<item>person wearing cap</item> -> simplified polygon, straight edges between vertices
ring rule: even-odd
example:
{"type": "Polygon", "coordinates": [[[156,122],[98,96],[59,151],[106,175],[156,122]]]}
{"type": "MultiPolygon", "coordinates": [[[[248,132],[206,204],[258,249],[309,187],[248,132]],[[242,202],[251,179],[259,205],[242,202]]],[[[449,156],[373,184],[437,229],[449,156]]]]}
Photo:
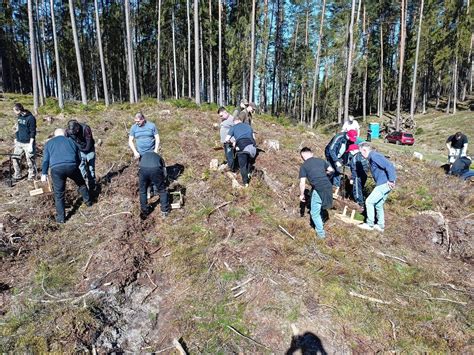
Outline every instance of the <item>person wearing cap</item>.
{"type": "Polygon", "coordinates": [[[347,121],[345,121],[342,127],[341,132],[347,132],[350,130],[355,130],[357,131],[357,135],[360,136],[360,128],[359,124],[357,120],[356,121],[354,117],[355,116],[349,115],[347,121]]]}
{"type": "Polygon", "coordinates": [[[235,164],[234,151],[233,146],[231,142],[226,142],[226,138],[230,128],[234,125],[234,117],[228,113],[225,107],[220,107],[217,112],[221,120],[220,127],[220,140],[223,145],[225,158],[228,166],[233,172],[235,168],[235,164]]]}
{"type": "Polygon", "coordinates": [[[456,132],[455,134],[448,137],[446,144],[448,151],[448,160],[451,165],[457,158],[462,157],[467,155],[468,141],[468,137],[461,132],[456,132]]]}
{"type": "Polygon", "coordinates": [[[225,143],[228,143],[235,139],[234,145],[237,155],[238,162],[243,184],[247,187],[249,183],[252,169],[257,155],[257,149],[253,129],[249,124],[241,122],[240,115],[234,121],[235,125],[231,127],[225,139],[225,143]]]}
{"type": "Polygon", "coordinates": [[[147,121],[144,115],[140,112],[135,115],[134,120],[135,123],[132,127],[129,134],[129,146],[133,153],[135,159],[139,159],[144,153],[151,151],[158,152],[160,141],[159,133],[157,128],[154,123],[147,121]],[[134,139],[136,142],[136,148],[135,146],[134,139]]]}
{"type": "Polygon", "coordinates": [[[351,171],[351,177],[350,182],[353,188],[352,189],[353,198],[357,203],[359,205],[360,211],[363,211],[365,204],[363,191],[365,184],[367,180],[367,172],[369,169],[368,162],[362,155],[359,150],[359,146],[356,144],[351,144],[347,150],[348,154],[348,165],[351,171]]]}
{"type": "Polygon", "coordinates": [[[474,170],[470,170],[470,166],[472,162],[472,161],[471,157],[467,156],[462,156],[464,157],[460,157],[454,161],[450,168],[449,173],[451,175],[457,176],[464,180],[467,180],[474,176],[474,170]]]}
{"type": "Polygon", "coordinates": [[[47,142],[44,147],[43,153],[42,172],[41,181],[45,182],[48,178],[48,169],[50,169],[53,184],[56,213],[56,221],[59,223],[65,223],[65,190],[67,177],[72,179],[78,187],[78,190],[82,196],[84,202],[87,206],[91,206],[92,204],[86,184],[78,167],[81,161],[79,147],[70,139],[65,137],[65,133],[64,129],[59,128],[54,131],[54,137],[47,142]]]}
{"type": "Polygon", "coordinates": [[[240,112],[238,116],[241,122],[249,124],[251,127],[252,123],[252,120],[253,114],[256,108],[255,104],[253,102],[249,103],[245,100],[245,101],[247,104],[247,106],[240,112]]]}
{"type": "Polygon", "coordinates": [[[170,211],[169,196],[166,186],[166,167],[163,158],[158,154],[152,151],[148,151],[142,155],[139,164],[139,194],[141,214],[141,218],[144,219],[152,212],[152,207],[147,204],[147,192],[149,187],[153,185],[160,197],[160,205],[162,216],[166,217],[170,211]]]}
{"type": "Polygon", "coordinates": [[[394,165],[383,155],[373,150],[370,143],[365,142],[359,145],[360,152],[364,158],[368,160],[369,165],[372,176],[374,178],[376,186],[366,200],[366,209],[367,217],[365,223],[358,225],[358,227],[364,230],[383,232],[385,227],[384,212],[384,204],[388,196],[388,195],[395,186],[396,176],[396,171],[394,165]],[[377,224],[375,224],[375,215],[377,215],[377,224]]]}
{"type": "Polygon", "coordinates": [[[300,187],[300,202],[306,202],[305,192],[306,180],[312,185],[310,214],[315,226],[316,235],[320,238],[325,238],[325,234],[323,222],[321,215],[322,210],[331,208],[333,203],[332,190],[332,185],[327,175],[333,172],[333,170],[326,160],[314,157],[310,148],[306,147],[301,149],[300,154],[304,162],[301,166],[299,171],[300,187]]]}
{"type": "Polygon", "coordinates": [[[346,132],[337,133],[331,140],[325,149],[325,155],[327,160],[333,169],[334,173],[331,178],[332,183],[336,188],[335,194],[338,193],[341,181],[342,169],[344,162],[343,157],[346,151],[348,146],[352,143],[356,141],[357,137],[357,131],[351,130],[346,132]]]}
{"type": "Polygon", "coordinates": [[[91,128],[87,124],[78,122],[77,120],[73,119],[68,122],[68,127],[65,132],[65,136],[71,139],[77,146],[80,152],[81,161],[79,168],[84,179],[87,183],[89,191],[94,191],[96,186],[95,165],[96,156],[95,151],[95,141],[94,141],[91,128]]]}

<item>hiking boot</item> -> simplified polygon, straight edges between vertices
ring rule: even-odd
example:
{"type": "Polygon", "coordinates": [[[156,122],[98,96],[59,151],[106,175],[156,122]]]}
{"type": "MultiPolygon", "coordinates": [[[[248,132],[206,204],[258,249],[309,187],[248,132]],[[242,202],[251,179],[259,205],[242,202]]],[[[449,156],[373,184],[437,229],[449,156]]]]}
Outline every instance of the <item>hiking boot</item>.
{"type": "Polygon", "coordinates": [[[87,207],[91,207],[93,203],[91,202],[93,201],[88,200],[90,201],[85,202],[85,203],[87,207]]]}
{"type": "Polygon", "coordinates": [[[374,230],[374,226],[371,226],[366,223],[361,224],[357,225],[358,228],[365,230],[372,231],[374,230]]]}
{"type": "Polygon", "coordinates": [[[378,225],[374,225],[373,229],[378,232],[382,233],[384,232],[384,228],[383,228],[378,225]]]}
{"type": "Polygon", "coordinates": [[[163,212],[162,210],[161,214],[162,218],[166,218],[169,214],[169,212],[163,212]]]}

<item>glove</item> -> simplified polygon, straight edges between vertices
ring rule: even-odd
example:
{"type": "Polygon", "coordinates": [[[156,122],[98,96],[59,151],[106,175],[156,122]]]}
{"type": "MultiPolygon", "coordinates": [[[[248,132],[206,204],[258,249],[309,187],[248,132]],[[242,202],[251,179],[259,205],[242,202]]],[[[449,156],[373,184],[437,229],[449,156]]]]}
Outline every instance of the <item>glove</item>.
{"type": "Polygon", "coordinates": [[[354,180],[352,178],[350,181],[350,185],[353,185],[354,184],[354,180]]]}
{"type": "Polygon", "coordinates": [[[139,159],[140,158],[140,154],[138,152],[134,152],[134,157],[135,159],[139,159]]]}
{"type": "Polygon", "coordinates": [[[29,144],[28,145],[26,151],[28,154],[34,153],[33,152],[33,144],[31,143],[29,144]]]}
{"type": "Polygon", "coordinates": [[[450,156],[454,156],[456,154],[456,150],[454,148],[450,148],[449,150],[449,154],[450,156]]]}
{"type": "Polygon", "coordinates": [[[43,174],[41,176],[41,180],[42,182],[46,182],[48,178],[48,176],[43,174]]]}
{"type": "Polygon", "coordinates": [[[336,163],[336,167],[338,167],[338,168],[342,167],[342,165],[338,160],[336,163]]]}

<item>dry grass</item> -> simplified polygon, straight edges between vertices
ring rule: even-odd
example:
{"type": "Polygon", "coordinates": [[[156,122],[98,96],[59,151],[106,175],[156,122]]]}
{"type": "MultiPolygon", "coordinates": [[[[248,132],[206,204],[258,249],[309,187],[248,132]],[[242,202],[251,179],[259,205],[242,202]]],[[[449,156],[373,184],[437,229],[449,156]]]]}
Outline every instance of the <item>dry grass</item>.
{"type": "MultiPolygon", "coordinates": [[[[157,351],[169,347],[173,338],[180,338],[191,353],[283,353],[289,348],[292,337],[291,324],[317,335],[327,352],[418,351],[471,352],[472,286],[469,275],[472,269],[473,188],[456,179],[444,176],[437,168],[403,154],[389,153],[398,168],[399,182],[386,205],[387,230],[384,235],[365,233],[343,224],[331,216],[326,226],[329,238],[318,241],[309,225],[308,215],[299,218],[298,189],[299,147],[309,145],[321,156],[328,137],[320,134],[309,133],[300,127],[283,126],[267,118],[255,121],[258,140],[279,139],[281,151],[261,153],[256,166],[280,184],[277,192],[258,179],[253,180],[248,190],[232,190],[230,180],[222,173],[208,171],[211,158],[223,159],[222,151],[211,150],[218,136],[214,112],[200,111],[147,101],[142,105],[117,105],[103,112],[99,106],[85,112],[73,107],[66,112],[90,123],[96,137],[104,142],[98,149],[98,169],[103,191],[91,209],[79,208],[65,225],[58,227],[50,219],[55,211],[50,197],[28,197],[25,181],[11,189],[1,188],[0,222],[4,223],[3,240],[12,233],[18,237],[2,253],[0,280],[9,289],[2,291],[0,350],[5,351],[59,351],[96,350],[157,351]],[[186,169],[179,181],[186,189],[186,204],[182,210],[174,211],[164,221],[156,211],[143,223],[138,216],[137,167],[130,161],[125,128],[130,126],[132,114],[140,109],[160,128],[163,155],[168,165],[183,164],[186,169]],[[452,250],[449,256],[445,231],[432,216],[418,214],[429,210],[440,211],[448,221],[452,250]],[[352,292],[390,303],[382,304],[351,296],[352,292]],[[295,236],[294,241],[278,229],[279,224],[295,236]],[[232,202],[208,215],[215,207],[228,201],[232,202]],[[72,300],[60,303],[55,297],[72,300]],[[236,287],[250,279],[246,286],[236,287]]],[[[39,141],[43,141],[55,126],[64,126],[69,117],[67,113],[65,119],[41,128],[39,141]]],[[[0,103],[7,122],[12,123],[8,102],[0,103]]],[[[74,204],[76,196],[71,185],[67,204],[74,204]]],[[[2,133],[4,147],[11,143],[11,137],[2,133]]]]}

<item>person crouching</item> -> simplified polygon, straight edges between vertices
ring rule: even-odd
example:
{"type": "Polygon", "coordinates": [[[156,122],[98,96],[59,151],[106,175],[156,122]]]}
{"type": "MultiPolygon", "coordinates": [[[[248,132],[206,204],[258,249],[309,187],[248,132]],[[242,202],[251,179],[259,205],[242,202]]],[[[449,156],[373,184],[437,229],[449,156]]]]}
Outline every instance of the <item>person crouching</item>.
{"type": "Polygon", "coordinates": [[[54,137],[47,142],[44,148],[43,156],[41,181],[47,181],[48,175],[48,170],[50,167],[53,185],[56,211],[57,212],[56,221],[59,223],[65,223],[65,189],[67,177],[72,179],[78,187],[78,191],[82,196],[84,202],[87,206],[91,206],[92,204],[86,184],[79,169],[79,165],[81,161],[80,152],[78,148],[73,141],[65,137],[65,131],[59,128],[54,131],[54,137]]]}
{"type": "Polygon", "coordinates": [[[147,191],[149,187],[153,185],[157,190],[160,197],[160,204],[162,216],[165,217],[169,214],[170,209],[169,196],[166,186],[166,167],[163,158],[158,154],[152,151],[142,154],[139,164],[139,191],[140,199],[141,217],[146,218],[152,211],[152,207],[147,204],[147,191]]]}

